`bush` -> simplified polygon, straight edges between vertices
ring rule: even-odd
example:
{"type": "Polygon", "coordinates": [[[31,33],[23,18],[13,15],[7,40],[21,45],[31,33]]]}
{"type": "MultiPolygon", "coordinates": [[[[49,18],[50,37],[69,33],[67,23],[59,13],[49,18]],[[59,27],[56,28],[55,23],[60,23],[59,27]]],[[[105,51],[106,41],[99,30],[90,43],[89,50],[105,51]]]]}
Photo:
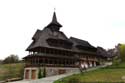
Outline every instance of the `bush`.
{"type": "Polygon", "coordinates": [[[113,65],[118,66],[120,63],[120,59],[114,58],[113,61],[113,65]]]}
{"type": "Polygon", "coordinates": [[[120,55],[122,62],[125,62],[125,44],[120,44],[120,55]]]}
{"type": "Polygon", "coordinates": [[[46,68],[44,66],[43,73],[43,77],[46,77],[46,68]]]}
{"type": "Polygon", "coordinates": [[[39,68],[38,79],[39,77],[39,79],[43,77],[42,74],[41,68],[39,68]]]}

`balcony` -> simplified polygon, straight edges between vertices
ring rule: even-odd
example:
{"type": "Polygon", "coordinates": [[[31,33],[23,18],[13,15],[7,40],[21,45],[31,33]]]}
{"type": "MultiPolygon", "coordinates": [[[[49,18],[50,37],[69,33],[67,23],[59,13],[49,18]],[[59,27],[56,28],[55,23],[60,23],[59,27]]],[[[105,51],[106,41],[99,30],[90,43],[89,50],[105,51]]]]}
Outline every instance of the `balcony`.
{"type": "Polygon", "coordinates": [[[25,67],[70,67],[77,68],[78,66],[79,65],[74,65],[72,64],[73,65],[68,64],[70,65],[66,64],[68,65],[60,64],[26,64],[25,67]]]}
{"type": "Polygon", "coordinates": [[[29,57],[42,57],[40,56],[46,57],[50,57],[57,58],[70,59],[77,59],[77,58],[70,55],[64,55],[54,54],[42,53],[36,53],[28,55],[27,59],[29,57]]]}

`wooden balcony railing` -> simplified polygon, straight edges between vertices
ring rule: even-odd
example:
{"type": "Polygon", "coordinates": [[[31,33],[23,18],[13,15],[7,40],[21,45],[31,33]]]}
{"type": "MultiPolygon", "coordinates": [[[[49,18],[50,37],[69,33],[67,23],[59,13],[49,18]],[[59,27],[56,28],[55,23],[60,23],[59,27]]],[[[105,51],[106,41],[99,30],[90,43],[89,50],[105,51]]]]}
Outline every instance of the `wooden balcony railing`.
{"type": "Polygon", "coordinates": [[[60,64],[25,64],[25,67],[43,67],[41,66],[45,67],[43,66],[48,67],[78,67],[78,65],[72,65],[68,64],[70,65],[66,64],[68,65],[60,64]]]}

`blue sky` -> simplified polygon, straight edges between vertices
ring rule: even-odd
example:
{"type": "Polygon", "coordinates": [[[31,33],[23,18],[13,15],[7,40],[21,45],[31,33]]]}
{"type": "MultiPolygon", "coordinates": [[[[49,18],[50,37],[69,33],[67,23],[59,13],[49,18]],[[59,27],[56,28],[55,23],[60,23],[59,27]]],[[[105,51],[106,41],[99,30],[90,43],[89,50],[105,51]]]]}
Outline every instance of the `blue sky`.
{"type": "Polygon", "coordinates": [[[1,49],[0,55],[0,59],[3,59],[11,54],[17,54],[21,58],[27,55],[28,54],[25,50],[32,41],[31,39],[33,35],[37,29],[43,29],[51,21],[54,9],[55,8],[56,8],[57,20],[64,26],[60,29],[69,37],[71,36],[75,37],[88,41],[94,46],[101,46],[107,49],[112,48],[119,43],[125,43],[125,35],[124,37],[125,31],[125,1],[123,0],[0,0],[0,41],[0,51],[1,49]]]}

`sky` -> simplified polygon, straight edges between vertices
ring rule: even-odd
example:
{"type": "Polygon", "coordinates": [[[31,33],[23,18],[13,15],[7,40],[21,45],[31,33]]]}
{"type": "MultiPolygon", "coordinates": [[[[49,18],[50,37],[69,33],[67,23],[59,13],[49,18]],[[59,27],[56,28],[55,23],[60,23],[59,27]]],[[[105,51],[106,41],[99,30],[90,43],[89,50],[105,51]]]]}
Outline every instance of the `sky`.
{"type": "Polygon", "coordinates": [[[0,59],[3,59],[8,56],[12,54],[18,55],[20,59],[27,55],[29,53],[24,50],[30,45],[32,41],[31,39],[37,29],[41,29],[41,30],[51,22],[54,10],[54,7],[56,10],[57,20],[60,21],[58,22],[64,26],[60,29],[69,37],[71,36],[88,41],[91,45],[96,46],[94,47],[100,46],[106,49],[113,48],[119,43],[125,43],[125,0],[0,0],[0,59]]]}

